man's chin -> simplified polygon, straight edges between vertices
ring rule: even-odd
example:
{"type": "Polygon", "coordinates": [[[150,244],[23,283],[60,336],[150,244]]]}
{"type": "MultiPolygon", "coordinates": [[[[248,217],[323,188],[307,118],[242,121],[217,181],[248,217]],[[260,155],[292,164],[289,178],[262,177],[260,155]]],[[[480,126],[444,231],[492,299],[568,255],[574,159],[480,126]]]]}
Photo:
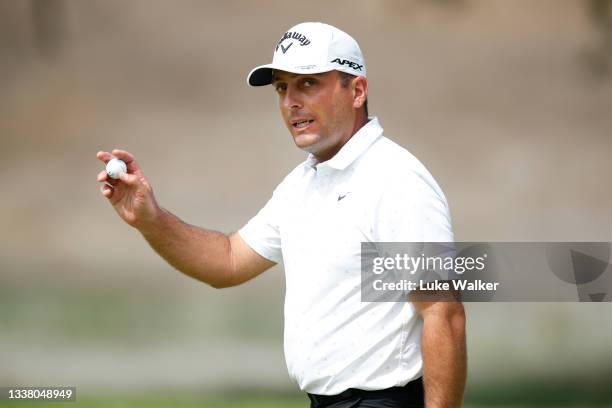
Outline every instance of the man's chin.
{"type": "Polygon", "coordinates": [[[297,147],[303,150],[310,152],[315,146],[320,137],[316,134],[309,133],[305,134],[292,134],[295,143],[297,147]]]}

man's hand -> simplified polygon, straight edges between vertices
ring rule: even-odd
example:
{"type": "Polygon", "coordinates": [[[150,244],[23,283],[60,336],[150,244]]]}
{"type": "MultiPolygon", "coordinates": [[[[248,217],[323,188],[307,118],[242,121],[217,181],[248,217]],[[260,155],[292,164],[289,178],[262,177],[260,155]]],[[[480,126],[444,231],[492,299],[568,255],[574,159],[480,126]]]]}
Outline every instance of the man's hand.
{"type": "Polygon", "coordinates": [[[98,181],[105,183],[101,188],[101,192],[110,202],[115,210],[126,223],[138,229],[154,250],[172,266],[187,275],[218,288],[238,285],[251,279],[275,265],[275,263],[261,256],[245,243],[237,232],[229,236],[219,232],[208,230],[187,224],[166,210],[159,207],[155,199],[152,188],[131,154],[125,151],[114,149],[112,153],[101,151],[97,153],[97,158],[106,164],[113,156],[124,161],[127,166],[127,173],[122,173],[119,180],[111,179],[105,170],[99,173],[98,181]]]}
{"type": "Polygon", "coordinates": [[[134,227],[139,229],[147,223],[152,222],[161,211],[155,199],[152,188],[149,183],[144,174],[130,153],[122,150],[114,149],[112,153],[101,151],[97,153],[97,158],[106,164],[114,157],[122,160],[126,163],[127,169],[127,173],[121,173],[120,179],[114,179],[110,178],[105,170],[99,173],[97,178],[99,182],[106,183],[101,186],[101,192],[109,201],[117,213],[125,222],[134,227]]]}
{"type": "Polygon", "coordinates": [[[461,407],[467,374],[467,358],[465,328],[465,313],[462,303],[457,300],[457,295],[452,292],[441,292],[429,293],[425,291],[414,291],[410,296],[411,300],[423,319],[422,349],[424,369],[425,407],[430,408],[454,408],[461,407]]]}

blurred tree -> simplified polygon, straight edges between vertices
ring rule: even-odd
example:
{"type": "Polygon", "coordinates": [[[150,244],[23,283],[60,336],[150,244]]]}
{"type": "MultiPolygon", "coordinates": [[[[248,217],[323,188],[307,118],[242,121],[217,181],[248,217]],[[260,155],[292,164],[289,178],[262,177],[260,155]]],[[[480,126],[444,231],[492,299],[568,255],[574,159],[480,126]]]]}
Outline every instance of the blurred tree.
{"type": "Polygon", "coordinates": [[[53,59],[59,56],[65,39],[66,17],[64,0],[30,0],[30,15],[33,28],[36,48],[41,56],[48,59],[53,59]]]}
{"type": "Polygon", "coordinates": [[[461,10],[468,5],[469,0],[388,0],[382,3],[386,9],[393,13],[409,14],[420,8],[432,6],[443,8],[446,10],[461,10]]]}
{"type": "Polygon", "coordinates": [[[597,34],[597,43],[594,48],[587,57],[587,61],[592,71],[595,75],[609,77],[612,73],[612,0],[588,0],[588,15],[596,30],[597,34]]]}
{"type": "Polygon", "coordinates": [[[0,69],[4,73],[7,64],[14,64],[20,61],[22,57],[28,53],[28,34],[29,26],[28,21],[24,18],[23,8],[19,2],[0,1],[0,69]]]}

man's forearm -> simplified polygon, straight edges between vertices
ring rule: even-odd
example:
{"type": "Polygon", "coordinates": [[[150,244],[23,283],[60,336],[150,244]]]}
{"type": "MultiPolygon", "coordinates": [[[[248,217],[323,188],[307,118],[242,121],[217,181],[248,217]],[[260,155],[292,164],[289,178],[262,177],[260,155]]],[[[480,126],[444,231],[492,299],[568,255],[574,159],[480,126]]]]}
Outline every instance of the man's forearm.
{"type": "Polygon", "coordinates": [[[228,236],[219,232],[202,229],[188,224],[164,209],[160,209],[155,219],[138,229],[153,249],[173,267],[187,275],[216,287],[224,287],[231,277],[231,244],[228,236]]]}
{"type": "Polygon", "coordinates": [[[426,408],[453,408],[460,407],[462,402],[467,373],[467,358],[465,328],[465,316],[462,311],[448,316],[430,316],[424,320],[422,340],[422,351],[424,363],[424,379],[426,408]]]}

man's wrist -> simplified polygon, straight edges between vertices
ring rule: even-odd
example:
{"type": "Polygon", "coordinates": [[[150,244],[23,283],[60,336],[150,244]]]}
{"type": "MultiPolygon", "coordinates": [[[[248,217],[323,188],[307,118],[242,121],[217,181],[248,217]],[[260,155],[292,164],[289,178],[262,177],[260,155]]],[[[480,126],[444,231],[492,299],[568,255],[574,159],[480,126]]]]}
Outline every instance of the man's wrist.
{"type": "Polygon", "coordinates": [[[154,204],[152,211],[149,212],[148,216],[143,218],[140,222],[135,225],[135,228],[148,240],[153,237],[157,235],[161,230],[166,229],[162,226],[166,223],[167,218],[169,214],[166,210],[154,204]]]}

